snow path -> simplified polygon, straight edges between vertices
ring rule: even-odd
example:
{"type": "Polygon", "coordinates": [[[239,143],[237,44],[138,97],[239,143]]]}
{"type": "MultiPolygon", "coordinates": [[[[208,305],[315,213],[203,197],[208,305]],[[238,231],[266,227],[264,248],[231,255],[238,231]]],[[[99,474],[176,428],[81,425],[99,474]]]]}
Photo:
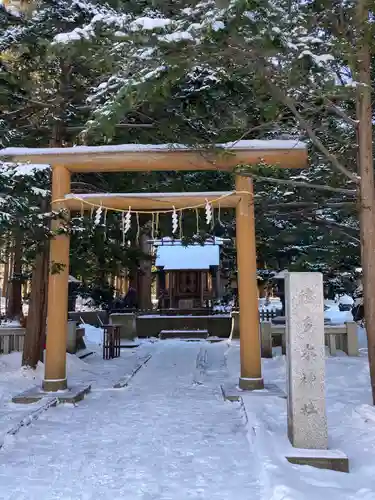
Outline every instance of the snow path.
{"type": "MultiPolygon", "coordinates": [[[[32,405],[12,404],[11,397],[36,385],[41,385],[44,375],[44,366],[39,364],[35,371],[21,368],[22,353],[14,352],[8,355],[0,355],[0,447],[1,447],[8,431],[18,426],[20,422],[45,404],[44,400],[32,405]]],[[[93,345],[94,354],[82,361],[74,355],[67,355],[67,364],[68,378],[71,384],[87,383],[92,385],[93,389],[113,386],[120,378],[125,376],[129,377],[137,366],[145,359],[150,352],[149,343],[145,343],[136,349],[122,350],[121,358],[103,362],[101,348],[93,345]]]]}
{"type": "Polygon", "coordinates": [[[153,357],[135,376],[126,389],[107,390],[102,385],[77,406],[61,405],[48,411],[29,427],[23,429],[0,450],[0,498],[12,500],[92,500],[120,499],[127,500],[183,500],[214,499],[259,500],[260,496],[256,475],[257,466],[254,462],[246,436],[246,428],[239,405],[224,402],[221,395],[219,383],[227,374],[224,344],[190,343],[175,341],[165,341],[149,346],[153,357]]]}

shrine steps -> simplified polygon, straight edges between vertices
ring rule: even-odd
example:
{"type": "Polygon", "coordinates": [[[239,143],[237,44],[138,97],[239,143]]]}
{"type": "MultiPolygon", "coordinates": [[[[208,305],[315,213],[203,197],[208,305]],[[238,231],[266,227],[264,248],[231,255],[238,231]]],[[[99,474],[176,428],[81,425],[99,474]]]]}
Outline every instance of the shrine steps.
{"type": "Polygon", "coordinates": [[[191,330],[185,329],[187,330],[161,330],[159,334],[159,339],[163,340],[174,339],[179,339],[187,341],[194,341],[205,340],[209,337],[207,329],[195,330],[191,330]]]}

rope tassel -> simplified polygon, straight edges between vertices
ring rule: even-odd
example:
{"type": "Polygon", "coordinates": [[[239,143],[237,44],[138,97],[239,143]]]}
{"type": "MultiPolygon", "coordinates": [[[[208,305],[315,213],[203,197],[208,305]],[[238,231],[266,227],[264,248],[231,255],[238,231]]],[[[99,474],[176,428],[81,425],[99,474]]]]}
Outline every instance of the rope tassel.
{"type": "Polygon", "coordinates": [[[122,245],[125,246],[126,241],[125,224],[125,214],[123,211],[121,216],[122,232],[122,245]]]}
{"type": "Polygon", "coordinates": [[[172,220],[172,233],[175,234],[178,228],[178,215],[174,206],[173,205],[172,220]]]}
{"type": "Polygon", "coordinates": [[[125,234],[130,230],[131,226],[131,207],[129,207],[129,209],[124,218],[124,232],[125,234]]]}
{"type": "Polygon", "coordinates": [[[212,219],[212,207],[209,201],[206,199],[205,210],[206,222],[208,226],[211,223],[212,219]]]}
{"type": "Polygon", "coordinates": [[[94,221],[94,225],[97,226],[99,226],[101,221],[102,212],[103,210],[101,206],[96,210],[94,221]]]}

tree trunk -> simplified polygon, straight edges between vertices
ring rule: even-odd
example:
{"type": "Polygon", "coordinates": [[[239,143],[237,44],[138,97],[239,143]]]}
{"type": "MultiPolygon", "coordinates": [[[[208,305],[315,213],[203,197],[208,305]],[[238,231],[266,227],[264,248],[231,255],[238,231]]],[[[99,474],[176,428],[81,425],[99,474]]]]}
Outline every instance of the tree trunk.
{"type": "Polygon", "coordinates": [[[10,286],[9,300],[6,317],[8,321],[11,321],[20,323],[22,316],[22,239],[20,234],[16,232],[14,244],[13,267],[12,276],[10,286]]]}
{"type": "Polygon", "coordinates": [[[7,286],[6,291],[6,308],[5,306],[6,314],[6,318],[9,311],[9,307],[11,294],[11,282],[13,274],[14,260],[14,246],[10,246],[9,266],[9,270],[7,286]]]}
{"type": "Polygon", "coordinates": [[[9,283],[10,271],[10,253],[9,244],[7,243],[5,248],[4,271],[3,280],[2,292],[1,294],[3,298],[7,297],[7,292],[9,283]]]}
{"type": "Polygon", "coordinates": [[[115,275],[111,273],[109,279],[109,283],[110,287],[115,288],[115,275]]]}
{"type": "MultiPolygon", "coordinates": [[[[35,368],[39,361],[43,361],[43,354],[45,346],[47,321],[48,291],[49,267],[49,242],[47,241],[42,245],[41,250],[36,257],[32,277],[30,298],[22,363],[23,365],[35,368]]],[[[50,147],[62,147],[65,138],[64,115],[67,100],[65,97],[71,73],[71,67],[61,62],[60,69],[60,76],[59,89],[57,95],[55,114],[56,118],[52,128],[52,132],[49,144],[50,147]]],[[[41,211],[46,212],[50,209],[49,202],[46,198],[41,201],[41,211]]]]}
{"type": "Polygon", "coordinates": [[[151,309],[152,307],[151,295],[152,283],[152,271],[151,250],[151,246],[148,240],[150,240],[150,234],[143,232],[140,237],[140,243],[141,251],[145,254],[150,256],[150,259],[145,259],[140,261],[140,274],[139,281],[138,300],[138,304],[140,309],[151,309]]]}
{"type": "Polygon", "coordinates": [[[357,7],[357,26],[359,34],[357,42],[358,81],[357,112],[357,118],[359,122],[358,133],[358,154],[359,172],[361,179],[359,189],[360,215],[361,252],[363,275],[364,308],[368,347],[368,353],[373,402],[375,405],[375,198],[372,141],[371,66],[371,57],[369,41],[370,31],[368,27],[368,9],[366,0],[358,0],[357,7]]]}
{"type": "Polygon", "coordinates": [[[129,270],[129,288],[131,287],[137,289],[137,293],[139,292],[138,287],[138,269],[136,266],[132,266],[129,270]]]}
{"type": "Polygon", "coordinates": [[[48,264],[49,246],[46,241],[42,251],[36,256],[35,265],[32,275],[31,292],[27,322],[25,340],[23,354],[22,365],[34,368],[37,366],[38,362],[43,360],[43,354],[45,342],[46,332],[47,300],[48,290],[48,264]]]}

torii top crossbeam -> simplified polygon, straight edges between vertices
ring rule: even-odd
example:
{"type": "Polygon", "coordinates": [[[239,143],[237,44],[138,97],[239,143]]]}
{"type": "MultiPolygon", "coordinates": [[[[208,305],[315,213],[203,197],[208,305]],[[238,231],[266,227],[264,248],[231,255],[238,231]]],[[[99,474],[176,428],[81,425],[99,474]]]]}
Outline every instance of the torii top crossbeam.
{"type": "Polygon", "coordinates": [[[53,167],[58,165],[65,166],[70,172],[91,172],[189,170],[218,170],[229,171],[241,164],[257,164],[262,162],[284,168],[305,168],[307,160],[307,151],[305,145],[297,140],[250,140],[216,145],[216,148],[208,149],[186,146],[179,144],[151,145],[131,144],[108,146],[80,146],[65,148],[7,148],[0,151],[0,156],[16,162],[30,162],[36,164],[48,164],[53,167]]]}

